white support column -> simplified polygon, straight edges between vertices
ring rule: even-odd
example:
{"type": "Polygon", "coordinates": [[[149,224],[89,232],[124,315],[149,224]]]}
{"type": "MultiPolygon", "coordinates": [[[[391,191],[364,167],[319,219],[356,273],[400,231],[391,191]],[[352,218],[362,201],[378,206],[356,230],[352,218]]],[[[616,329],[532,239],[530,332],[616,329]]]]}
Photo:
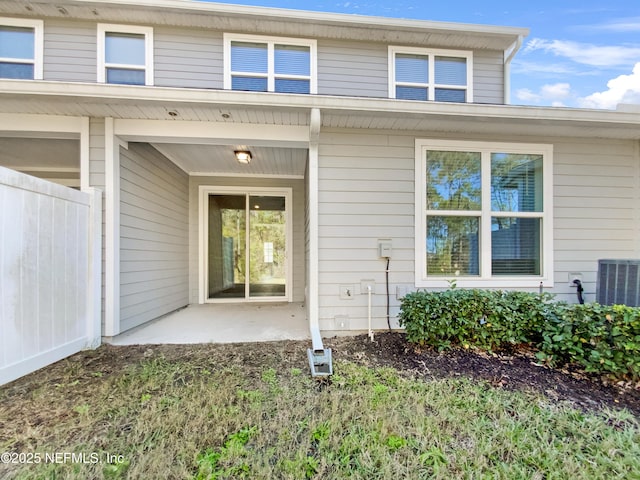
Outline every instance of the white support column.
{"type": "Polygon", "coordinates": [[[90,187],[90,162],[89,158],[90,152],[90,142],[89,117],[83,117],[79,120],[81,121],[80,130],[80,186],[83,191],[90,187]]]}
{"type": "Polygon", "coordinates": [[[319,324],[319,243],[318,239],[319,229],[319,205],[318,185],[319,151],[319,138],[321,123],[321,113],[319,109],[315,108],[311,110],[310,119],[309,164],[307,174],[309,178],[308,190],[308,221],[309,249],[308,296],[307,300],[309,304],[308,317],[312,342],[313,351],[323,350],[322,338],[320,333],[319,324]]]}
{"type": "Polygon", "coordinates": [[[90,214],[89,243],[89,269],[87,309],[87,323],[86,327],[88,348],[97,348],[101,342],[102,289],[102,190],[94,188],[88,188],[82,190],[91,195],[90,214]]]}
{"type": "Polygon", "coordinates": [[[120,170],[119,147],[114,134],[114,118],[105,118],[105,181],[106,185],[105,200],[105,327],[104,336],[116,336],[120,331],[120,170]]]}

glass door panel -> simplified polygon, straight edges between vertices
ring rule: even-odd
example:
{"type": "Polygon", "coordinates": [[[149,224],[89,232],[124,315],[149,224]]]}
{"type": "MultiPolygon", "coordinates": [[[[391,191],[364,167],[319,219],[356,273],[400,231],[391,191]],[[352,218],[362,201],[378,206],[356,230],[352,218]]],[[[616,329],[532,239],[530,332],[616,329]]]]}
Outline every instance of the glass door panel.
{"type": "Polygon", "coordinates": [[[213,299],[232,298],[246,298],[246,195],[209,195],[208,204],[208,297],[213,299]]]}
{"type": "Polygon", "coordinates": [[[249,233],[248,237],[249,245],[249,297],[284,297],[286,293],[286,228],[285,197],[279,196],[249,196],[249,233]]]}

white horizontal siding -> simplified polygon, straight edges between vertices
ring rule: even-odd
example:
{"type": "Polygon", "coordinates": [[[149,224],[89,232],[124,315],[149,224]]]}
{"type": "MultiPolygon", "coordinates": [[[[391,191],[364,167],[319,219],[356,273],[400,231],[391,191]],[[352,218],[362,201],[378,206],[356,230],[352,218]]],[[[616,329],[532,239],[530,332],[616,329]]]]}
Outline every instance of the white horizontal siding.
{"type": "Polygon", "coordinates": [[[305,182],[301,179],[256,178],[226,177],[199,177],[191,176],[190,180],[189,195],[189,273],[190,303],[199,303],[199,189],[200,185],[213,186],[270,187],[277,188],[292,188],[293,250],[293,279],[290,278],[294,302],[303,302],[305,297],[305,207],[305,182]]]}
{"type": "MultiPolygon", "coordinates": [[[[323,130],[320,151],[319,234],[320,282],[319,291],[321,328],[334,329],[336,316],[347,316],[350,329],[366,328],[366,295],[360,293],[360,280],[373,279],[376,285],[373,300],[374,326],[386,327],[385,313],[384,260],[377,258],[377,239],[392,238],[393,250],[390,267],[391,316],[397,315],[396,287],[402,292],[415,290],[414,277],[414,139],[432,136],[426,132],[401,135],[383,131],[363,132],[359,130],[323,130]],[[351,300],[340,299],[340,285],[350,285],[357,295],[351,300]]],[[[554,138],[554,274],[555,286],[551,291],[560,299],[576,301],[575,289],[568,285],[568,275],[572,272],[582,273],[587,301],[595,300],[598,260],[602,258],[640,258],[640,157],[638,144],[631,141],[610,141],[579,138],[554,138]]],[[[483,140],[505,142],[551,143],[549,138],[520,137],[516,138],[502,137],[483,140]]]]}
{"type": "Polygon", "coordinates": [[[350,329],[366,328],[367,296],[360,293],[360,280],[371,279],[376,283],[373,304],[374,325],[380,328],[386,326],[385,261],[378,257],[377,239],[392,238],[393,250],[390,266],[391,314],[395,317],[399,303],[395,298],[396,286],[412,287],[414,282],[414,151],[414,137],[380,132],[344,131],[333,130],[322,132],[321,138],[319,167],[319,288],[320,320],[322,329],[333,329],[335,316],[347,316],[350,329]],[[340,285],[351,285],[356,296],[349,300],[339,299],[340,285]]]}
{"type": "Polygon", "coordinates": [[[184,306],[188,303],[188,177],[185,173],[147,144],[130,143],[128,149],[120,148],[121,179],[120,232],[120,323],[123,331],[184,306]]]}
{"type": "Polygon", "coordinates": [[[55,19],[47,19],[44,23],[44,65],[43,72],[44,80],[53,81],[84,82],[97,82],[97,32],[95,23],[66,21],[55,19]]]}
{"type": "Polygon", "coordinates": [[[503,51],[474,51],[473,62],[473,73],[474,103],[504,104],[504,76],[503,51]]]}
{"type": "Polygon", "coordinates": [[[194,29],[172,29],[164,27],[155,29],[154,36],[155,86],[196,88],[223,88],[223,45],[221,33],[194,29]]]}
{"type": "Polygon", "coordinates": [[[340,41],[334,40],[318,40],[318,93],[326,95],[339,95],[384,98],[388,97],[388,51],[386,45],[377,43],[340,41]]]}

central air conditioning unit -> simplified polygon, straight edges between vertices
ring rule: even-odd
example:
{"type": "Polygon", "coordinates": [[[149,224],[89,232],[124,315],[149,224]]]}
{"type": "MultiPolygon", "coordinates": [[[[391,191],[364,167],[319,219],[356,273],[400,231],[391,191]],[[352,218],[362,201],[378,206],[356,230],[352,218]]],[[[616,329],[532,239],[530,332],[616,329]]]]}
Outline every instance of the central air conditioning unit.
{"type": "Polygon", "coordinates": [[[599,260],[596,298],[598,303],[605,305],[611,305],[618,304],[630,306],[640,306],[640,260],[617,260],[606,259],[599,260]]]}

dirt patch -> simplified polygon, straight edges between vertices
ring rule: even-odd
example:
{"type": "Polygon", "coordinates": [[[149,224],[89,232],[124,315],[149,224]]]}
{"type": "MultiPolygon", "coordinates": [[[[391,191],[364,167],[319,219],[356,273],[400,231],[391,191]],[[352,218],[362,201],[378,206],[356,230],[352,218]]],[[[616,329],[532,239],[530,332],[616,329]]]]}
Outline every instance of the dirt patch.
{"type": "MultiPolygon", "coordinates": [[[[464,377],[487,382],[498,388],[538,392],[555,401],[566,400],[585,410],[596,410],[603,407],[626,408],[640,418],[640,388],[636,385],[608,385],[597,376],[574,370],[554,370],[537,364],[532,352],[518,351],[489,354],[464,350],[456,350],[440,353],[430,349],[418,349],[407,343],[402,333],[378,333],[372,343],[366,335],[352,337],[337,337],[325,340],[325,346],[333,349],[334,358],[372,366],[385,366],[426,378],[464,377]]],[[[225,364],[234,364],[258,374],[266,367],[281,369],[299,368],[304,372],[308,371],[306,352],[310,342],[300,341],[284,341],[280,342],[233,344],[113,346],[105,345],[94,351],[82,352],[1,388],[0,399],[24,399],[19,408],[11,409],[11,416],[26,414],[32,422],[34,413],[28,406],[32,391],[44,389],[59,392],[61,386],[72,384],[72,388],[63,388],[74,395],[58,395],[58,401],[78,402],[72,396],[89,397],[106,376],[117,373],[147,357],[161,356],[169,360],[185,358],[198,361],[202,368],[215,368],[225,364]]]]}

